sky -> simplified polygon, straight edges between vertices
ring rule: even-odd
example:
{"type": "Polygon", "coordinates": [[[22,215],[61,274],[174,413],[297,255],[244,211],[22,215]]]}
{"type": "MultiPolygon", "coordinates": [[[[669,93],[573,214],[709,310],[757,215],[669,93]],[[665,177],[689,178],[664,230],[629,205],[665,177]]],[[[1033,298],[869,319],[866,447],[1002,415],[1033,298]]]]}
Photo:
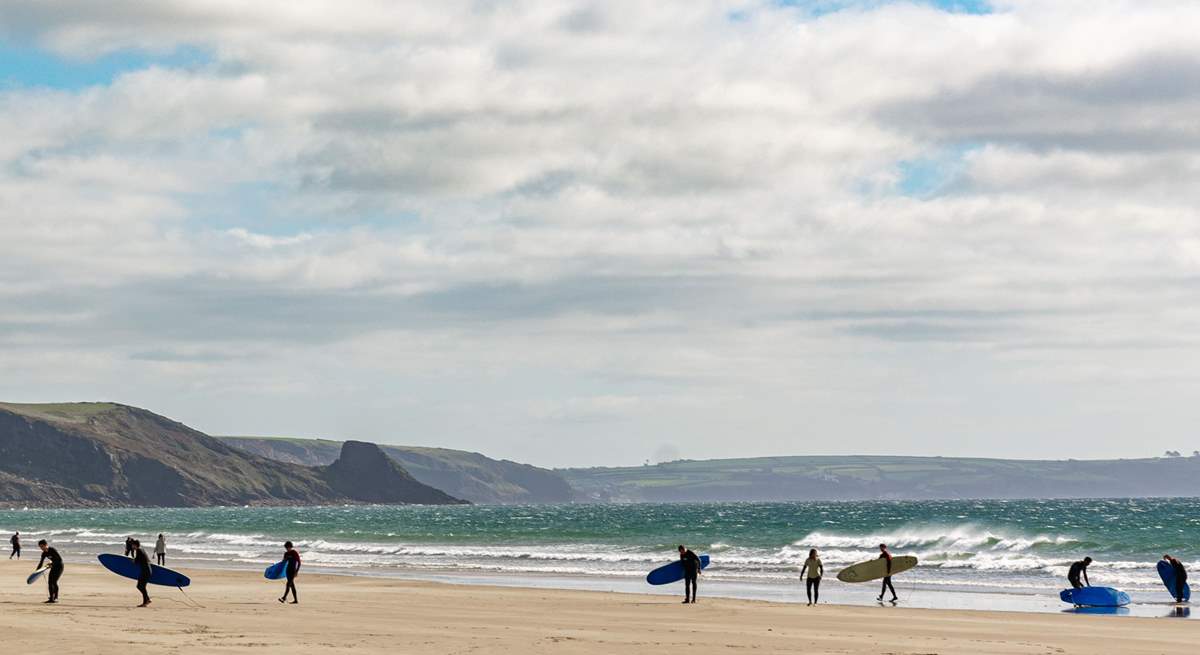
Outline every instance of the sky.
{"type": "Polygon", "coordinates": [[[802,454],[903,454],[1051,458],[1131,457],[1200,449],[1200,210],[1200,4],[1190,0],[1012,0],[939,2],[688,0],[353,2],[190,0],[31,3],[0,1],[0,399],[17,402],[107,400],[145,407],[213,434],[294,435],[454,447],[546,466],[639,464],[644,460],[802,454]]]}

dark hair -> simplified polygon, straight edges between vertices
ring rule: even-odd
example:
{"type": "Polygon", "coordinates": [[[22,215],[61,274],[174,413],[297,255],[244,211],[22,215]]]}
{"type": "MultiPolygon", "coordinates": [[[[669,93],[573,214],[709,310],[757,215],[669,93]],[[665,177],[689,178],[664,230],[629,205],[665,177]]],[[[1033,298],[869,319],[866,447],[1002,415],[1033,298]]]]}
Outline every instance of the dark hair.
{"type": "Polygon", "coordinates": [[[813,558],[817,557],[817,551],[814,547],[813,549],[810,549],[809,556],[811,558],[813,558]]]}
{"type": "Polygon", "coordinates": [[[293,543],[290,541],[286,541],[284,545],[285,548],[293,548],[293,543]]]}
{"type": "Polygon", "coordinates": [[[140,547],[140,540],[134,539],[133,538],[132,543],[135,547],[136,546],[140,547]]]}
{"type": "Polygon", "coordinates": [[[39,546],[43,546],[48,544],[48,542],[44,539],[42,539],[37,542],[37,543],[39,546]]]}
{"type": "Polygon", "coordinates": [[[1083,561],[1087,563],[1091,563],[1093,561],[1091,557],[1090,556],[1086,556],[1083,561]]]}
{"type": "Polygon", "coordinates": [[[886,544],[882,543],[880,545],[879,543],[879,548],[884,549],[886,549],[886,544]]]}

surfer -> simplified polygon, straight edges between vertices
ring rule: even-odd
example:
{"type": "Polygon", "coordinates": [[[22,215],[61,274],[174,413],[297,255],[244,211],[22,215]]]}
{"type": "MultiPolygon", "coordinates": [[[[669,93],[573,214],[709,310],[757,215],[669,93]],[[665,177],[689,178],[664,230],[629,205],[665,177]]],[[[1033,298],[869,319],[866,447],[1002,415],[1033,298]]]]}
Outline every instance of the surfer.
{"type": "Polygon", "coordinates": [[[816,549],[810,549],[808,558],[805,562],[800,573],[806,580],[806,592],[809,606],[816,604],[819,600],[819,588],[823,572],[823,565],[819,557],[816,549]]]}
{"type": "Polygon", "coordinates": [[[880,544],[879,547],[881,554],[879,558],[886,560],[886,575],[882,581],[881,592],[877,600],[883,602],[885,592],[890,591],[892,595],[891,602],[895,603],[899,599],[894,588],[891,577],[893,557],[887,549],[886,544],[880,544]]]}
{"type": "Polygon", "coordinates": [[[166,548],[166,542],[165,537],[161,532],[157,538],[155,546],[156,563],[160,566],[165,566],[166,548]]]}
{"type": "Polygon", "coordinates": [[[142,603],[137,607],[146,607],[152,602],[147,592],[147,586],[152,574],[152,566],[149,557],[142,548],[139,540],[134,539],[131,544],[134,562],[139,567],[139,573],[136,588],[141,593],[142,599],[142,603]]]}
{"type": "Polygon", "coordinates": [[[284,544],[285,552],[283,558],[287,563],[286,570],[286,585],[284,595],[278,599],[280,603],[285,603],[290,591],[293,597],[292,604],[298,604],[298,596],[295,584],[295,579],[301,565],[301,559],[298,551],[294,549],[292,541],[288,541],[284,544]]]}
{"type": "Polygon", "coordinates": [[[135,540],[131,536],[127,536],[125,543],[125,557],[132,557],[133,553],[133,544],[135,540]]]}
{"type": "Polygon", "coordinates": [[[14,558],[14,557],[19,560],[21,555],[20,534],[18,530],[10,539],[12,548],[12,552],[10,555],[10,560],[14,558]]]}
{"type": "Polygon", "coordinates": [[[1182,562],[1178,559],[1164,553],[1163,559],[1168,562],[1171,566],[1174,576],[1175,587],[1174,592],[1177,602],[1181,603],[1185,602],[1185,589],[1187,589],[1187,572],[1182,562]]]}
{"type": "Polygon", "coordinates": [[[680,561],[684,570],[685,594],[684,604],[692,603],[696,603],[697,581],[702,568],[700,559],[695,553],[683,545],[679,545],[678,549],[680,556],[680,561]]]}
{"type": "Polygon", "coordinates": [[[1094,561],[1089,557],[1085,557],[1083,560],[1077,561],[1070,566],[1068,574],[1068,580],[1074,589],[1079,589],[1085,586],[1090,586],[1090,581],[1087,574],[1087,567],[1094,561]],[[1080,581],[1081,574],[1083,579],[1082,584],[1080,581]]]}
{"type": "Polygon", "coordinates": [[[64,570],[63,560],[58,552],[55,548],[48,546],[48,542],[42,538],[37,544],[42,552],[42,556],[36,569],[41,569],[46,560],[49,559],[51,563],[50,569],[47,573],[49,599],[45,603],[53,604],[58,602],[59,588],[58,582],[64,570]]]}

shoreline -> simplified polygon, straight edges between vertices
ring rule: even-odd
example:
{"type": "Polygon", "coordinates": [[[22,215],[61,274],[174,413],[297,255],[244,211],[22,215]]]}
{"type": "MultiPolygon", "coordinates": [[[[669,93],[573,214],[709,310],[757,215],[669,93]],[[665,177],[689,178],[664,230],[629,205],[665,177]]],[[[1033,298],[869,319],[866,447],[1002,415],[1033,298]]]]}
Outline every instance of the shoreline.
{"type": "Polygon", "coordinates": [[[303,572],[298,580],[302,605],[284,606],[275,601],[283,582],[267,581],[249,571],[180,569],[195,578],[186,591],[194,606],[173,589],[152,586],[153,606],[137,610],[133,581],[114,576],[97,565],[67,564],[60,605],[43,606],[45,583],[26,586],[23,579],[34,563],[0,561],[0,620],[9,650],[24,652],[91,653],[125,652],[138,646],[193,653],[315,652],[448,652],[661,653],[666,649],[705,654],[752,648],[763,652],[914,653],[1177,653],[1192,645],[1194,631],[1184,622],[1131,617],[1123,621],[1080,615],[823,604],[815,607],[767,601],[702,597],[696,606],[681,606],[675,598],[648,594],[471,585],[303,572]]]}

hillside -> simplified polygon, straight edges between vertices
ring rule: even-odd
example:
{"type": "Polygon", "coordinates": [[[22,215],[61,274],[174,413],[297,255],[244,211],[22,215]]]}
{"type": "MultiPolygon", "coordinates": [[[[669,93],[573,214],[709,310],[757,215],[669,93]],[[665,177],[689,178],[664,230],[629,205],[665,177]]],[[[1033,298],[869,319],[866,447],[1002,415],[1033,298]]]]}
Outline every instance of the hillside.
{"type": "Polygon", "coordinates": [[[694,461],[686,460],[641,467],[563,469],[559,471],[577,491],[579,500],[627,502],[648,501],[752,501],[868,499],[1047,498],[1141,496],[1200,496],[1200,456],[1122,460],[1014,460],[959,458],[883,456],[798,456],[694,461]]]}
{"type": "MultiPolygon", "coordinates": [[[[559,474],[553,471],[506,460],[494,460],[478,453],[450,449],[384,445],[379,445],[383,452],[396,461],[419,481],[475,503],[549,503],[570,502],[574,496],[573,490],[559,474]]],[[[254,454],[280,461],[311,466],[325,465],[337,458],[342,442],[320,439],[249,437],[218,437],[226,443],[254,454]]]]}
{"type": "Polygon", "coordinates": [[[36,504],[44,506],[201,506],[254,504],[304,504],[368,502],[445,504],[463,502],[445,493],[419,482],[372,445],[348,441],[328,466],[310,467],[270,460],[231,447],[214,438],[146,410],[112,403],[30,404],[0,403],[0,504],[36,504]]]}

